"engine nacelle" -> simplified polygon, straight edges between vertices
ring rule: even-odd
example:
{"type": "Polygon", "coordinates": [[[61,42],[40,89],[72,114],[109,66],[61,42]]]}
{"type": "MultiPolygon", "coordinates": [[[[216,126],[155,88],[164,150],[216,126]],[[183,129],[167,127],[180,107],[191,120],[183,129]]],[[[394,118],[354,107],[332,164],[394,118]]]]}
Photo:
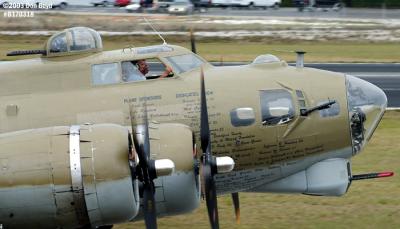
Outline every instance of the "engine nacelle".
{"type": "Polygon", "coordinates": [[[263,192],[286,193],[300,193],[309,195],[330,196],[340,196],[346,193],[350,185],[351,172],[350,169],[350,163],[348,159],[338,158],[332,158],[317,163],[302,171],[287,177],[251,190],[249,192],[263,192]]]}
{"type": "Polygon", "coordinates": [[[0,223],[5,228],[24,228],[28,226],[32,228],[79,228],[85,226],[93,227],[129,221],[137,215],[139,206],[138,188],[137,181],[132,181],[128,158],[129,146],[129,133],[127,128],[111,124],[100,124],[68,127],[54,127],[20,131],[0,135],[0,223]]]}
{"type": "MultiPolygon", "coordinates": [[[[154,180],[155,186],[156,211],[159,216],[168,216],[187,213],[192,211],[198,207],[200,203],[200,185],[198,175],[195,171],[195,167],[193,137],[190,127],[181,124],[169,123],[157,124],[159,123],[151,123],[149,129],[150,143],[151,159],[169,159],[173,161],[175,165],[175,170],[171,175],[158,177],[154,180]]],[[[134,219],[137,220],[142,219],[142,215],[134,219]]]]}

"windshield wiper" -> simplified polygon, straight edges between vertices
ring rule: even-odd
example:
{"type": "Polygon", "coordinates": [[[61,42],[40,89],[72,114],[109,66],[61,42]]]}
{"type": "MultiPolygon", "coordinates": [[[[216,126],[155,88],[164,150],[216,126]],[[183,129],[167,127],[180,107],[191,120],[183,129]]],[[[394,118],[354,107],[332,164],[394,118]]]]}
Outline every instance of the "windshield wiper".
{"type": "Polygon", "coordinates": [[[311,113],[318,110],[322,110],[330,108],[332,105],[336,103],[336,102],[334,99],[333,101],[329,101],[322,104],[309,109],[301,109],[300,112],[301,116],[307,116],[311,113]]]}

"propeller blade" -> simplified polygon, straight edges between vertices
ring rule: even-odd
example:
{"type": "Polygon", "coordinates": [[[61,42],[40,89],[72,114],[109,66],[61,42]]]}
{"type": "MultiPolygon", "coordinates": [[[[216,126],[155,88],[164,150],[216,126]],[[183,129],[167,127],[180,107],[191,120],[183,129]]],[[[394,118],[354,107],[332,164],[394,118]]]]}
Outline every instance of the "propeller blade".
{"type": "Polygon", "coordinates": [[[143,196],[144,216],[145,220],[145,224],[147,229],[157,229],[157,218],[156,213],[155,202],[154,193],[155,195],[154,188],[154,184],[151,182],[150,184],[146,184],[144,185],[143,196]]]}
{"type": "Polygon", "coordinates": [[[136,152],[139,152],[139,144],[137,139],[136,136],[137,132],[136,134],[135,124],[134,120],[135,118],[132,105],[130,103],[129,108],[130,116],[131,128],[133,139],[134,145],[136,152]]]}
{"type": "Polygon", "coordinates": [[[216,189],[214,176],[216,173],[216,164],[215,160],[212,156],[210,139],[210,135],[208,117],[207,105],[205,87],[204,76],[203,69],[201,69],[201,123],[200,127],[201,143],[201,147],[203,152],[202,167],[202,172],[204,184],[204,190],[206,198],[206,202],[210,224],[212,229],[219,229],[219,224],[218,213],[216,189]]]}
{"type": "Polygon", "coordinates": [[[147,160],[150,160],[150,150],[149,133],[148,115],[147,110],[147,104],[145,101],[144,106],[144,126],[145,124],[144,131],[144,152],[146,156],[147,160]]]}
{"type": "Polygon", "coordinates": [[[231,193],[234,206],[236,219],[236,223],[239,224],[240,224],[240,208],[239,197],[239,193],[231,193]]]}
{"type": "Polygon", "coordinates": [[[139,134],[134,126],[134,117],[132,107],[130,107],[130,114],[133,137],[135,147],[137,154],[139,158],[139,162],[137,174],[139,179],[143,184],[143,209],[146,227],[148,229],[157,229],[157,225],[156,204],[154,194],[155,196],[155,189],[153,181],[157,176],[156,175],[154,160],[150,160],[150,145],[148,128],[149,128],[147,113],[147,107],[145,102],[144,104],[144,115],[143,119],[144,127],[140,130],[143,137],[143,141],[139,143],[137,138],[137,134],[139,134]]]}
{"type": "Polygon", "coordinates": [[[205,89],[204,76],[203,69],[201,69],[201,128],[200,132],[201,136],[201,147],[203,151],[203,155],[205,152],[207,158],[211,152],[211,151],[207,150],[210,144],[210,135],[208,117],[207,105],[205,89]]]}
{"type": "Polygon", "coordinates": [[[149,229],[156,229],[157,227],[156,204],[154,196],[155,194],[155,189],[153,181],[156,177],[155,174],[154,161],[150,161],[150,150],[149,131],[148,132],[149,127],[148,120],[147,105],[145,101],[144,106],[144,127],[143,131],[144,139],[143,144],[141,144],[141,152],[146,163],[146,167],[144,185],[143,200],[145,220],[146,228],[149,229]]]}
{"type": "Polygon", "coordinates": [[[218,213],[217,200],[215,183],[214,178],[211,173],[211,166],[208,164],[204,164],[203,167],[203,173],[205,184],[205,190],[206,202],[208,213],[210,224],[212,229],[218,229],[219,227],[218,213]]]}

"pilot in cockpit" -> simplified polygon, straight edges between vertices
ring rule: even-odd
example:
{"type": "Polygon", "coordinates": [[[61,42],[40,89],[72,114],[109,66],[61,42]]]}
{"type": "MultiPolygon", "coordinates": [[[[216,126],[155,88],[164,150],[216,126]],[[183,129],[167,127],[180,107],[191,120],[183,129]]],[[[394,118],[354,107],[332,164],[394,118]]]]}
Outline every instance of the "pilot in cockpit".
{"type": "MultiPolygon", "coordinates": [[[[126,82],[147,80],[146,75],[149,71],[149,67],[145,59],[141,59],[141,60],[134,61],[130,61],[122,62],[122,70],[123,80],[126,82]]],[[[160,75],[155,78],[164,78],[173,74],[172,72],[172,68],[168,66],[166,66],[164,72],[160,75]]],[[[155,77],[150,75],[149,79],[154,79],[155,77]]]]}
{"type": "MultiPolygon", "coordinates": [[[[139,71],[144,75],[145,75],[149,72],[149,68],[147,63],[145,59],[141,59],[143,60],[138,60],[136,63],[136,65],[139,71]]],[[[160,78],[164,78],[168,76],[172,73],[172,68],[167,65],[165,67],[165,71],[158,77],[160,78]]]]}
{"type": "Polygon", "coordinates": [[[146,60],[143,59],[141,60],[136,61],[136,65],[138,69],[144,76],[149,72],[149,68],[147,63],[146,60]]]}

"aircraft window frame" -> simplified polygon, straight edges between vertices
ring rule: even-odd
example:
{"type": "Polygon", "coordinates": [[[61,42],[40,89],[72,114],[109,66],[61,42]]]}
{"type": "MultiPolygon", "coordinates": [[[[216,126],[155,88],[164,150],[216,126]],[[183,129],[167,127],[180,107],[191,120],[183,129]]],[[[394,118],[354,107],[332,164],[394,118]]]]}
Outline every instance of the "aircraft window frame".
{"type": "Polygon", "coordinates": [[[118,62],[110,62],[112,63],[107,63],[93,64],[91,67],[91,81],[92,85],[97,86],[112,85],[116,84],[121,83],[121,72],[120,63],[118,62]],[[109,77],[103,76],[101,75],[105,73],[105,69],[98,68],[100,69],[97,69],[97,67],[107,67],[105,66],[110,66],[114,68],[110,70],[115,71],[114,82],[113,79],[109,80],[109,77]],[[104,79],[96,80],[96,79],[100,78],[101,76],[104,79]]]}
{"type": "Polygon", "coordinates": [[[187,53],[185,54],[165,57],[169,63],[171,63],[172,66],[175,71],[173,72],[176,74],[181,74],[192,70],[198,68],[206,63],[204,61],[196,55],[192,53],[187,53]],[[184,65],[187,65],[188,62],[184,60],[185,57],[191,57],[191,60],[195,60],[195,64],[194,62],[187,67],[184,65]]]}
{"type": "MultiPolygon", "coordinates": [[[[151,57],[151,58],[128,60],[121,61],[121,79],[122,83],[128,83],[137,82],[156,79],[160,79],[161,76],[164,72],[167,66],[167,64],[157,57],[151,57]],[[133,63],[138,61],[140,60],[145,60],[148,66],[149,72],[145,75],[142,74],[139,70],[137,65],[133,63]],[[130,62],[132,63],[131,67],[133,68],[127,71],[133,76],[126,78],[124,75],[125,69],[126,71],[124,63],[128,63],[126,62],[130,62]],[[161,68],[156,66],[157,65],[162,66],[162,71],[158,71],[153,69],[161,68]],[[140,75],[144,77],[144,79],[141,79],[140,75]],[[133,78],[130,81],[129,78],[133,78]]],[[[170,74],[170,75],[163,77],[166,78],[170,78],[174,76],[175,75],[175,71],[173,68],[173,70],[170,74]]]]}
{"type": "Polygon", "coordinates": [[[286,124],[293,120],[296,114],[296,108],[293,97],[292,92],[288,90],[284,89],[270,89],[268,90],[260,90],[260,107],[262,122],[262,124],[268,126],[272,126],[286,124]],[[277,114],[271,114],[271,112],[275,112],[277,114]]]}
{"type": "Polygon", "coordinates": [[[304,93],[300,90],[296,90],[296,93],[297,97],[304,99],[304,93]]]}
{"type": "MultiPolygon", "coordinates": [[[[126,60],[118,62],[114,62],[93,64],[91,67],[91,82],[93,86],[111,85],[129,83],[140,82],[149,80],[158,79],[163,74],[167,65],[160,59],[155,57],[151,58],[144,59],[150,67],[149,66],[149,71],[145,76],[139,71],[137,66],[132,62],[136,62],[143,59],[130,60],[126,60]],[[106,67],[110,67],[111,71],[114,71],[115,77],[102,76],[106,71],[107,69],[98,70],[106,67]],[[152,70],[157,64],[162,66],[162,71],[152,70]],[[132,75],[128,77],[124,76],[125,69],[132,75]],[[125,64],[130,62],[130,65],[125,64]],[[129,70],[130,66],[132,68],[129,70]],[[103,77],[103,79],[99,78],[103,77]]],[[[175,75],[173,70],[170,75],[169,75],[164,78],[169,78],[175,75]]]]}
{"type": "Polygon", "coordinates": [[[244,107],[246,108],[235,108],[230,111],[231,124],[235,127],[245,126],[249,126],[255,123],[255,114],[254,109],[249,107],[244,107]]]}
{"type": "Polygon", "coordinates": [[[307,104],[303,91],[299,90],[296,90],[296,95],[298,99],[298,105],[300,109],[301,111],[301,109],[305,109],[307,108],[307,104]]]}
{"type": "Polygon", "coordinates": [[[299,99],[298,102],[300,109],[303,109],[307,107],[306,105],[306,101],[303,99],[299,99]]]}
{"type": "Polygon", "coordinates": [[[131,61],[121,61],[121,82],[126,83],[141,81],[143,81],[147,80],[146,76],[143,75],[138,69],[137,65],[132,62],[139,61],[137,60],[133,60],[131,61]]]}
{"type": "Polygon", "coordinates": [[[50,42],[49,52],[52,54],[56,54],[69,52],[69,48],[67,34],[68,33],[65,32],[61,33],[52,38],[52,39],[50,42]],[[59,43],[55,45],[59,46],[61,45],[63,46],[62,49],[59,47],[58,48],[57,52],[56,49],[53,49],[53,43],[54,45],[57,41],[59,43]],[[60,44],[60,38],[62,39],[60,44]]]}
{"type": "Polygon", "coordinates": [[[89,28],[83,27],[75,27],[73,28],[67,29],[62,32],[55,34],[47,41],[46,46],[46,55],[50,57],[70,55],[74,55],[82,53],[97,52],[101,51],[103,49],[102,40],[100,34],[94,30],[89,28]],[[74,46],[78,42],[83,47],[79,47],[74,46]],[[62,45],[62,48],[53,48],[62,45]]]}

